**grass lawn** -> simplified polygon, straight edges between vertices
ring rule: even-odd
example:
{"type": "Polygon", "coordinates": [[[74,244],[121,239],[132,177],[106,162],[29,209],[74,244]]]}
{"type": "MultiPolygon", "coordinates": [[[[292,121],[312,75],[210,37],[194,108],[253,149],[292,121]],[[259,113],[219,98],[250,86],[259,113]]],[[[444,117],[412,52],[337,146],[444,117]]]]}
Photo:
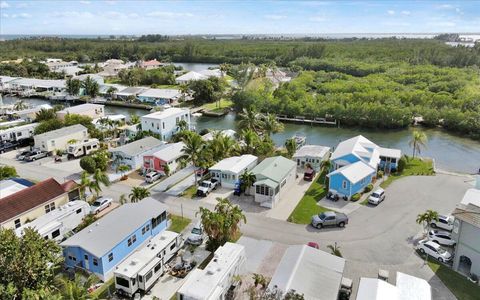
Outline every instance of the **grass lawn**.
{"type": "Polygon", "coordinates": [[[288,219],[289,222],[300,224],[309,224],[311,220],[312,215],[320,213],[329,210],[321,206],[317,205],[318,201],[325,197],[326,193],[326,190],[323,185],[325,175],[320,173],[297,205],[294,210],[291,214],[288,219]]]}
{"type": "Polygon", "coordinates": [[[197,186],[195,185],[193,185],[188,188],[182,193],[182,197],[189,198],[187,199],[192,199],[196,197],[197,186]]]}
{"type": "Polygon", "coordinates": [[[182,218],[181,216],[170,214],[171,225],[170,226],[168,229],[168,230],[180,233],[188,226],[191,221],[189,218],[184,217],[182,218]]]}
{"type": "Polygon", "coordinates": [[[426,159],[423,160],[418,158],[413,158],[409,157],[403,172],[399,173],[391,174],[388,179],[381,183],[380,187],[384,188],[388,187],[392,182],[403,177],[415,175],[434,175],[433,164],[432,160],[426,159]]]}
{"type": "Polygon", "coordinates": [[[106,299],[111,295],[113,295],[115,291],[115,287],[114,278],[112,278],[106,282],[100,287],[91,293],[91,296],[96,299],[106,299]]]}
{"type": "Polygon", "coordinates": [[[177,85],[165,85],[155,84],[151,86],[152,88],[163,89],[177,89],[180,87],[177,85]]]}
{"type": "Polygon", "coordinates": [[[222,98],[220,101],[220,107],[217,107],[217,102],[207,103],[203,105],[202,106],[203,109],[209,111],[218,112],[222,111],[227,108],[230,108],[233,104],[233,102],[229,99],[222,98]]]}
{"type": "Polygon", "coordinates": [[[435,261],[429,261],[428,264],[432,270],[459,300],[470,300],[479,299],[480,291],[480,287],[477,285],[471,282],[465,277],[456,272],[449,268],[435,261]]]}

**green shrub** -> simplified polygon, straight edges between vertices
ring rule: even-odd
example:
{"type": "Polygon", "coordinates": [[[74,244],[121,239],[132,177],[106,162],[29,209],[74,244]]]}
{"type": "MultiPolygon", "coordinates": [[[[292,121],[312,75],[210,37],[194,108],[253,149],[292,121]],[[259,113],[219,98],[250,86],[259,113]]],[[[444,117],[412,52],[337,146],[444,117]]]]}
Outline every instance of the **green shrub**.
{"type": "Polygon", "coordinates": [[[360,199],[361,195],[359,193],[357,193],[355,194],[351,197],[352,202],[353,201],[358,201],[360,199]]]}
{"type": "Polygon", "coordinates": [[[384,172],[380,170],[377,172],[377,178],[380,179],[384,176],[384,172]]]}
{"type": "Polygon", "coordinates": [[[407,163],[407,159],[404,155],[398,162],[398,165],[397,170],[399,173],[403,172],[404,168],[405,169],[407,163]]]}
{"type": "Polygon", "coordinates": [[[366,186],[364,190],[364,193],[370,192],[373,188],[373,184],[370,184],[366,186]]]}

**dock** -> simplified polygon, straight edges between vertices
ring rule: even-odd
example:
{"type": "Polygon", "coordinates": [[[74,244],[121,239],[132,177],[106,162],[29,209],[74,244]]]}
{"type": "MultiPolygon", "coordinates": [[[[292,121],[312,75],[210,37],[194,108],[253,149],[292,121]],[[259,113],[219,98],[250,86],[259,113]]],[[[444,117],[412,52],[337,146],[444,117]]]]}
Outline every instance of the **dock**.
{"type": "Polygon", "coordinates": [[[334,119],[335,120],[327,120],[327,118],[322,118],[316,117],[312,119],[311,118],[307,118],[304,116],[297,116],[291,117],[284,115],[277,115],[277,120],[283,122],[287,122],[298,123],[314,125],[331,125],[336,126],[338,122],[334,119]]]}

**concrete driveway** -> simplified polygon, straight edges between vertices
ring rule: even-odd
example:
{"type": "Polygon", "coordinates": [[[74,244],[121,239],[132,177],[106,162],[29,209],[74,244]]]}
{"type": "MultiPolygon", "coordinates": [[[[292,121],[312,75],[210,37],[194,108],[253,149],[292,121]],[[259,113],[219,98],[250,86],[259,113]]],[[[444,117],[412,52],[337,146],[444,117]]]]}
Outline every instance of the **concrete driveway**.
{"type": "Polygon", "coordinates": [[[177,183],[178,183],[184,179],[188,176],[193,173],[194,168],[193,166],[189,166],[179,171],[178,171],[159,183],[155,186],[152,188],[152,192],[163,192],[170,188],[177,183]]]}

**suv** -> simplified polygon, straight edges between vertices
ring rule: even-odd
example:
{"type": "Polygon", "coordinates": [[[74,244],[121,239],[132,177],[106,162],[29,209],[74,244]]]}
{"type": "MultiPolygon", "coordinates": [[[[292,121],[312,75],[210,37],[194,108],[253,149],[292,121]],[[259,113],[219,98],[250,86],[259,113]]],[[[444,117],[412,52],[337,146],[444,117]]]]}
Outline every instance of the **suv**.
{"type": "Polygon", "coordinates": [[[17,148],[19,145],[19,143],[17,142],[4,142],[0,144],[0,153],[4,153],[12,150],[17,148]]]}
{"type": "Polygon", "coordinates": [[[453,229],[453,225],[454,217],[452,216],[438,215],[438,222],[437,220],[433,220],[430,224],[431,227],[434,228],[439,228],[450,231],[453,229]]]}
{"type": "Polygon", "coordinates": [[[152,183],[157,180],[160,179],[161,175],[161,174],[155,171],[147,173],[145,177],[145,181],[148,183],[152,183]]]}
{"type": "Polygon", "coordinates": [[[315,170],[308,168],[310,169],[307,169],[304,173],[304,177],[302,178],[306,181],[312,181],[316,174],[315,170]]]}
{"type": "Polygon", "coordinates": [[[203,243],[204,235],[203,226],[200,221],[192,228],[190,235],[187,237],[186,242],[187,243],[193,245],[200,245],[203,243]]]}
{"type": "Polygon", "coordinates": [[[375,205],[377,205],[385,199],[385,191],[382,189],[380,188],[376,190],[369,196],[368,201],[368,203],[375,205]]]}

